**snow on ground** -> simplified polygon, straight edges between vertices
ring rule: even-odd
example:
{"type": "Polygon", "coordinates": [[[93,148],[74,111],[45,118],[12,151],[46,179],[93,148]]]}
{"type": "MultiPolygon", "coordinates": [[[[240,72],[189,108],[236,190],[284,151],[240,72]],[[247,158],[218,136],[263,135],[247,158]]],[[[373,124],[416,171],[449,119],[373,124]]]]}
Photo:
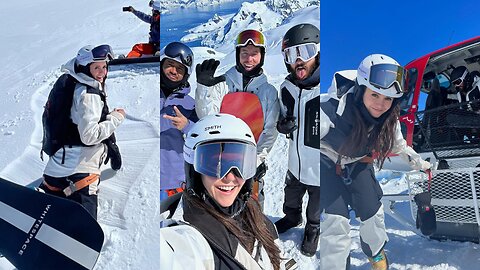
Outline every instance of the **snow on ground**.
{"type": "MultiPolygon", "coordinates": [[[[0,176],[23,185],[38,184],[46,162],[41,161],[39,156],[42,136],[41,115],[49,91],[60,74],[60,66],[74,56],[80,47],[89,44],[98,45],[104,43],[110,44],[116,53],[127,53],[134,43],[148,41],[148,25],[129,13],[123,13],[121,7],[126,3],[119,0],[104,2],[90,0],[78,1],[62,1],[41,0],[27,3],[5,2],[0,11],[1,37],[0,50],[7,52],[0,62],[2,68],[0,72],[0,104],[2,108],[0,119],[0,143],[2,147],[0,158],[0,176]],[[17,18],[30,18],[23,21],[17,18]]],[[[104,246],[95,269],[158,269],[159,209],[158,193],[159,185],[159,65],[147,65],[123,68],[111,66],[107,83],[107,91],[111,109],[117,107],[126,109],[127,118],[116,133],[124,164],[123,168],[117,172],[104,165],[102,172],[99,199],[99,222],[105,233],[104,246]]],[[[132,0],[128,4],[141,11],[152,12],[145,1],[132,0]]],[[[0,259],[0,269],[13,269],[5,259],[0,259]]]]}

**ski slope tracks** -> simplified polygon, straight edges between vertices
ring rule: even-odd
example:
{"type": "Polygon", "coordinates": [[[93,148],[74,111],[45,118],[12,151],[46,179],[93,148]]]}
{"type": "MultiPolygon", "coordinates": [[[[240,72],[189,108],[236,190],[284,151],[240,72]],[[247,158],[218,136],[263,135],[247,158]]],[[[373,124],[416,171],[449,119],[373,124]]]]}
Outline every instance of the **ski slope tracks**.
{"type": "MultiPolygon", "coordinates": [[[[0,74],[0,103],[2,110],[0,121],[0,143],[2,147],[0,158],[0,176],[9,180],[24,185],[37,185],[41,179],[43,169],[46,163],[39,158],[42,134],[41,116],[49,91],[60,74],[60,66],[75,56],[79,48],[88,44],[97,45],[106,43],[111,45],[116,53],[127,53],[134,43],[148,41],[148,25],[129,13],[123,13],[121,7],[127,4],[123,1],[54,1],[40,0],[27,3],[5,3],[0,11],[1,38],[0,50],[9,52],[2,60],[0,74]],[[18,20],[18,16],[28,17],[28,20],[18,20]]],[[[107,91],[110,108],[124,108],[128,116],[116,133],[123,160],[123,168],[115,173],[108,165],[102,167],[98,220],[105,234],[104,246],[95,269],[158,269],[159,235],[159,196],[159,65],[112,66],[107,78],[107,91]]],[[[150,9],[145,1],[129,1],[129,5],[148,13],[150,9]]],[[[5,259],[0,259],[0,269],[10,270],[15,268],[5,259]]]]}

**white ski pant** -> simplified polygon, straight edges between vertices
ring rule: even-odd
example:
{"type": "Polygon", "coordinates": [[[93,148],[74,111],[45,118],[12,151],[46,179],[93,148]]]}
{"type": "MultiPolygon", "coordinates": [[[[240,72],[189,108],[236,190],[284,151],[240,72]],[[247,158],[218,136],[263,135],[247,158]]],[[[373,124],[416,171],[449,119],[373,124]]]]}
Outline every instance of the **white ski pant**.
{"type": "Polygon", "coordinates": [[[375,178],[374,170],[372,164],[359,162],[348,165],[348,175],[343,175],[348,181],[337,175],[334,162],[326,158],[322,157],[321,162],[321,171],[320,179],[321,183],[320,210],[323,214],[323,221],[321,222],[320,247],[321,269],[337,269],[342,270],[347,268],[351,241],[349,234],[350,230],[350,210],[354,210],[356,216],[360,223],[360,239],[362,251],[369,257],[373,257],[379,253],[388,240],[385,230],[383,206],[380,201],[383,194],[382,190],[378,182],[375,178]]]}
{"type": "MultiPolygon", "coordinates": [[[[348,257],[349,257],[351,243],[349,219],[339,215],[330,214],[324,213],[321,224],[320,243],[320,269],[324,269],[341,270],[346,269],[348,257]]],[[[375,215],[364,221],[359,220],[360,224],[359,231],[362,249],[365,253],[366,249],[372,254],[365,254],[370,257],[376,255],[381,251],[388,239],[388,237],[385,231],[384,216],[383,206],[381,206],[375,215]]]]}

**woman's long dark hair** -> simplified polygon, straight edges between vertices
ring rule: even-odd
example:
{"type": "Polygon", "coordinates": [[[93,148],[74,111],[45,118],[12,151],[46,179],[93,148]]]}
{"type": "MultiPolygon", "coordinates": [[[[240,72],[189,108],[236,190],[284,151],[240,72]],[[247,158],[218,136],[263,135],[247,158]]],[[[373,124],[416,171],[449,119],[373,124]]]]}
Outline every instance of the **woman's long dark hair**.
{"type": "Polygon", "coordinates": [[[245,209],[240,214],[239,218],[243,223],[244,227],[240,228],[236,220],[221,213],[216,210],[211,206],[207,204],[197,196],[185,191],[183,195],[185,202],[196,208],[204,209],[227,228],[227,230],[234,234],[241,244],[251,253],[254,247],[255,240],[256,238],[265,249],[268,255],[273,268],[276,270],[280,269],[280,251],[278,247],[275,243],[272,234],[268,229],[263,215],[257,202],[250,197],[247,200],[245,209]]]}
{"type": "Polygon", "coordinates": [[[343,156],[350,157],[356,157],[356,154],[361,152],[366,146],[368,150],[374,152],[378,155],[376,158],[376,162],[380,170],[383,166],[384,162],[394,145],[396,124],[397,124],[400,110],[399,107],[398,102],[394,102],[391,109],[387,111],[383,123],[376,124],[370,132],[365,120],[362,118],[360,110],[357,106],[352,106],[354,118],[352,131],[348,136],[346,140],[339,149],[338,153],[343,156]]]}

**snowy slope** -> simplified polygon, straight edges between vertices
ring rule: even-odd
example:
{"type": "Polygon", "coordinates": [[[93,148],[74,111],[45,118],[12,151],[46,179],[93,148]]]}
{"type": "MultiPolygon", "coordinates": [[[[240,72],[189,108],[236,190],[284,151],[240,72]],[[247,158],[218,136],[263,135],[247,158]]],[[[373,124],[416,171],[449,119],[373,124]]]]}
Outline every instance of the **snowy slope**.
{"type": "MultiPolygon", "coordinates": [[[[75,56],[80,47],[89,44],[109,43],[116,53],[126,53],[134,43],[148,40],[148,25],[129,13],[122,13],[121,8],[126,2],[117,0],[100,2],[91,0],[79,1],[62,1],[41,0],[25,3],[5,2],[0,11],[1,38],[0,49],[7,53],[1,58],[0,83],[0,103],[3,110],[0,119],[0,143],[2,147],[0,158],[0,176],[23,185],[38,181],[46,164],[39,159],[41,135],[41,113],[49,91],[60,74],[60,65],[75,56]]],[[[125,69],[111,68],[107,82],[107,88],[110,108],[120,107],[126,110],[127,118],[117,132],[117,138],[125,167],[115,173],[107,166],[103,167],[99,197],[99,221],[105,233],[105,241],[103,249],[95,269],[158,269],[159,209],[158,193],[159,187],[159,66],[152,65],[125,69]]],[[[137,9],[150,12],[146,1],[128,1],[137,9]]],[[[0,269],[10,269],[14,268],[4,259],[0,259],[0,269]]]]}

